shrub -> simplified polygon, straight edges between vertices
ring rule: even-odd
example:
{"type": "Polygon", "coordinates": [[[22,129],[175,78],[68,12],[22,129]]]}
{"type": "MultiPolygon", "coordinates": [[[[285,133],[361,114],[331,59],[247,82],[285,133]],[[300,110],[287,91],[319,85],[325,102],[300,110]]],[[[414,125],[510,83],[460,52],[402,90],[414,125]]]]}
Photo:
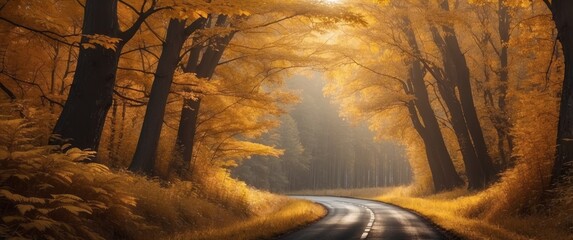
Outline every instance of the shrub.
{"type": "Polygon", "coordinates": [[[75,148],[64,151],[68,146],[59,147],[38,145],[38,130],[31,121],[23,118],[12,118],[4,116],[0,121],[0,208],[2,212],[0,222],[0,238],[17,239],[36,238],[40,236],[45,239],[90,239],[123,238],[135,236],[131,229],[144,229],[150,226],[134,226],[142,218],[131,211],[136,203],[135,198],[124,192],[118,191],[124,183],[117,180],[117,174],[113,174],[107,167],[96,163],[77,163],[95,155],[94,151],[85,151],[75,148]]]}

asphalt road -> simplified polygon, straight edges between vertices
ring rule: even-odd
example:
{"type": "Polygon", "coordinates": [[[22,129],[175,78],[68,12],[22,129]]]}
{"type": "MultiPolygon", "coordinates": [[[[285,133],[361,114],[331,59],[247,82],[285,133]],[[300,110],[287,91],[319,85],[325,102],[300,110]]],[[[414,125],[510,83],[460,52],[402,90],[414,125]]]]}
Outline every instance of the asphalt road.
{"type": "Polygon", "coordinates": [[[323,205],[328,209],[328,214],[322,219],[300,230],[285,235],[277,238],[281,240],[336,240],[369,239],[404,240],[427,239],[446,239],[440,232],[418,216],[412,213],[391,205],[373,201],[336,197],[302,196],[292,196],[292,197],[310,200],[323,205]]]}

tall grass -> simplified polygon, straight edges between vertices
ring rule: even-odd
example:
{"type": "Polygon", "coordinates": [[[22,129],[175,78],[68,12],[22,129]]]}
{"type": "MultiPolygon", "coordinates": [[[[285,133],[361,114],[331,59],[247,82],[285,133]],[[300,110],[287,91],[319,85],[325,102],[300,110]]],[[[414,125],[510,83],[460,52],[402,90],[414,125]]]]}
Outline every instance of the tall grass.
{"type": "Polygon", "coordinates": [[[43,145],[44,139],[37,138],[39,129],[28,119],[0,115],[0,239],[197,239],[254,239],[267,238],[315,220],[325,214],[325,210],[320,206],[306,201],[294,200],[249,188],[244,183],[231,179],[227,171],[220,168],[198,168],[199,174],[194,181],[175,180],[168,182],[148,178],[127,172],[109,169],[103,165],[95,163],[80,163],[87,158],[93,156],[94,152],[43,145]]]}

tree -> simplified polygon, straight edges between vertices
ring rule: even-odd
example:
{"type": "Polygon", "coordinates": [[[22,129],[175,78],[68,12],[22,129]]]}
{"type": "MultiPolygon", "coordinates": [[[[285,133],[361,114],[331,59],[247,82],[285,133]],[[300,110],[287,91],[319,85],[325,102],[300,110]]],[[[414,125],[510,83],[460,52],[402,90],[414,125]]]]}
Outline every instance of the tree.
{"type": "Polygon", "coordinates": [[[181,50],[186,39],[194,32],[203,26],[207,19],[201,17],[192,22],[189,26],[186,26],[186,20],[176,19],[170,19],[167,30],[166,37],[156,71],[152,87],[149,101],[147,107],[136,151],[129,169],[135,172],[142,172],[148,175],[153,173],[156,151],[158,144],[163,123],[163,119],[168,98],[176,69],[179,63],[180,55],[181,50]]]}
{"type": "Polygon", "coordinates": [[[571,172],[573,160],[573,73],[573,15],[572,11],[573,7],[573,2],[565,0],[554,0],[550,2],[548,0],[544,0],[551,11],[558,33],[558,39],[561,44],[565,60],[565,74],[563,80],[559,113],[559,117],[557,137],[557,152],[553,169],[552,180],[553,185],[559,183],[564,177],[568,176],[571,172]]]}
{"type": "Polygon", "coordinates": [[[158,7],[156,0],[152,0],[150,4],[144,3],[141,11],[137,12],[138,16],[135,22],[124,31],[120,30],[117,10],[118,0],[86,0],[82,31],[82,36],[77,64],[70,92],[63,109],[52,133],[58,137],[50,139],[50,144],[60,145],[69,141],[73,146],[83,149],[90,149],[97,150],[107,113],[112,104],[112,98],[119,58],[123,47],[136,33],[139,28],[150,15],[167,7],[158,7]],[[144,10],[148,4],[149,8],[144,10]]]}
{"type": "MultiPolygon", "coordinates": [[[[201,98],[185,98],[183,103],[175,148],[176,157],[181,159],[183,163],[183,171],[192,171],[190,162],[192,161],[193,151],[199,110],[201,103],[201,98]]],[[[197,46],[192,49],[184,71],[188,73],[195,73],[197,78],[208,79],[212,77],[219,62],[222,57],[225,50],[235,34],[234,30],[221,36],[217,36],[210,40],[204,50],[204,53],[199,57],[199,53],[203,50],[201,46],[197,46]]],[[[216,27],[223,27],[229,24],[227,15],[218,15],[214,25],[216,27]]]]}
{"type": "MultiPolygon", "coordinates": [[[[437,192],[454,188],[463,184],[462,180],[456,172],[446,146],[437,120],[434,111],[431,106],[424,78],[424,68],[419,59],[413,59],[410,68],[410,78],[405,91],[414,95],[416,98],[413,103],[408,103],[408,107],[413,124],[423,140],[426,148],[426,152],[434,183],[434,187],[437,192]],[[421,120],[417,117],[420,116],[421,120]]],[[[403,30],[409,45],[413,50],[414,58],[419,58],[421,55],[416,38],[409,19],[404,17],[405,26],[403,30]]]]}
{"type": "MultiPolygon", "coordinates": [[[[223,29],[222,33],[210,39],[205,46],[199,46],[190,51],[189,58],[184,71],[190,73],[195,73],[197,78],[210,80],[212,78],[219,63],[223,56],[225,51],[233,38],[242,31],[261,28],[271,26],[284,21],[299,17],[302,18],[319,19],[319,24],[315,24],[314,28],[303,29],[308,33],[334,27],[332,23],[345,22],[352,24],[362,24],[364,23],[360,16],[339,7],[331,6],[325,8],[324,5],[317,3],[309,4],[307,3],[287,2],[274,5],[266,5],[264,9],[256,1],[244,6],[239,5],[238,8],[245,11],[249,11],[251,15],[259,16],[271,15],[275,14],[271,20],[252,26],[244,26],[243,29],[233,26],[236,22],[248,22],[248,17],[238,15],[220,14],[214,19],[212,24],[214,28],[219,30],[223,29]]],[[[181,159],[185,170],[192,172],[193,152],[197,130],[199,112],[201,104],[201,97],[185,99],[183,103],[175,148],[176,157],[181,159]]]]}

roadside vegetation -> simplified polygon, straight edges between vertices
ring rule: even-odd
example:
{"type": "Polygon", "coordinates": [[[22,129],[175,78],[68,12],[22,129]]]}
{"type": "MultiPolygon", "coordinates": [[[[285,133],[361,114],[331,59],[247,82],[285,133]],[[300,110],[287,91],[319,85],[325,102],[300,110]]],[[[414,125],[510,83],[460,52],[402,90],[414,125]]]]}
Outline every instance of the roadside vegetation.
{"type": "Polygon", "coordinates": [[[0,221],[0,235],[9,239],[32,239],[40,235],[44,239],[230,239],[258,239],[270,237],[304,225],[325,215],[324,207],[305,201],[292,199],[253,189],[238,181],[229,178],[228,173],[221,169],[201,169],[204,174],[193,181],[174,180],[174,182],[148,178],[125,171],[114,170],[97,163],[81,163],[95,153],[74,148],[66,150],[56,147],[41,145],[43,137],[36,124],[21,118],[0,119],[0,169],[0,207],[2,214],[0,221]]]}

